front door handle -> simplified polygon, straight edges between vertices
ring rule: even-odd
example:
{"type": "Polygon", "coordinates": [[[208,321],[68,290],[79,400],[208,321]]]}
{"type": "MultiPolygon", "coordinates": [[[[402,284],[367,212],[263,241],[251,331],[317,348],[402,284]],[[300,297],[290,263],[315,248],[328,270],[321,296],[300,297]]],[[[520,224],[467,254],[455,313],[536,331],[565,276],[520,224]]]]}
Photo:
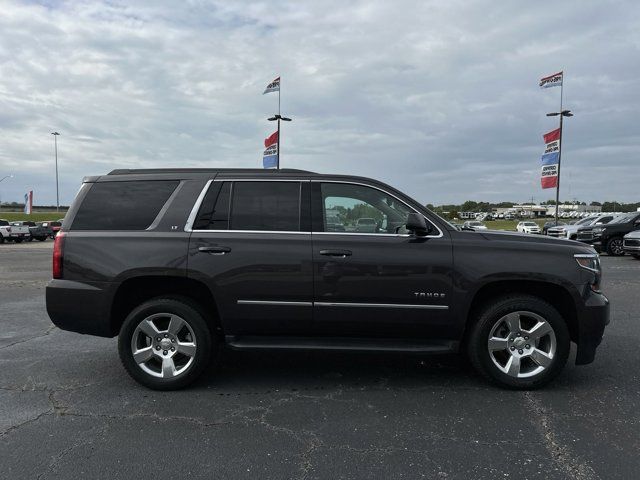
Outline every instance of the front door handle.
{"type": "Polygon", "coordinates": [[[334,257],[344,258],[352,255],[352,252],[349,250],[331,249],[327,249],[325,250],[320,250],[320,255],[334,257]]]}
{"type": "Polygon", "coordinates": [[[198,251],[215,255],[223,255],[230,252],[232,248],[221,246],[210,246],[208,247],[200,247],[199,246],[198,251]]]}

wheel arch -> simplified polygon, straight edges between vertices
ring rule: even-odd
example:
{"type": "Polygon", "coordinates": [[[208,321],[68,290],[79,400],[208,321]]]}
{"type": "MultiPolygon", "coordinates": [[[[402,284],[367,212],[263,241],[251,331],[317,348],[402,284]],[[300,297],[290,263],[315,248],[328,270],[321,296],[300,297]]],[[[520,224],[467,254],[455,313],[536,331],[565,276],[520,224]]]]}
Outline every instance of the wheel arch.
{"type": "Polygon", "coordinates": [[[466,344],[471,327],[486,304],[498,298],[508,295],[514,295],[518,294],[534,296],[547,302],[557,309],[560,314],[567,323],[571,340],[575,342],[578,338],[578,314],[573,296],[564,286],[554,283],[531,280],[497,280],[485,284],[476,291],[467,311],[463,340],[466,344]]]}
{"type": "Polygon", "coordinates": [[[117,335],[127,315],[138,305],[150,299],[161,296],[184,297],[196,302],[202,309],[202,313],[214,329],[220,329],[218,309],[214,298],[211,292],[205,284],[197,280],[180,276],[138,276],[123,281],[114,294],[110,316],[110,329],[113,336],[117,335]]]}

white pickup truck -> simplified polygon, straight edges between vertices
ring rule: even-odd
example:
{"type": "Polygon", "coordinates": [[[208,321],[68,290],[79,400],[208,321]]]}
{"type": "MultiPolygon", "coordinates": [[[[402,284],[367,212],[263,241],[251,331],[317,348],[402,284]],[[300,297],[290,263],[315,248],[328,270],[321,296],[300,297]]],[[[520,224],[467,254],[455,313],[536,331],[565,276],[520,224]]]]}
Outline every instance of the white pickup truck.
{"type": "Polygon", "coordinates": [[[6,241],[20,243],[24,240],[28,240],[30,237],[30,232],[28,227],[24,226],[18,226],[12,225],[6,220],[0,219],[0,244],[6,241]]]}

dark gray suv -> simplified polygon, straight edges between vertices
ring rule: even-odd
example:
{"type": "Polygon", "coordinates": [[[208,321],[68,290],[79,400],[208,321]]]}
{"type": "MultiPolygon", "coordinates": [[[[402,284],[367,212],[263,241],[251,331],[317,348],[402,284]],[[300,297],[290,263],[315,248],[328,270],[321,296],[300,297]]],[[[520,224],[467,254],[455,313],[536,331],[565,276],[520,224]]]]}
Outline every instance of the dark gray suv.
{"type": "Polygon", "coordinates": [[[196,379],[223,345],[236,349],[311,349],[426,353],[465,352],[479,373],[505,387],[537,388],[555,377],[567,361],[571,341],[577,344],[576,364],[591,363],[608,321],[609,302],[600,290],[601,271],[598,254],[588,245],[545,237],[493,231],[460,231],[398,190],[372,179],[297,171],[168,169],[164,170],[116,170],[105,176],[86,178],[54,243],[53,279],[46,289],[47,309],[52,321],[62,329],[106,337],[119,336],[119,351],[124,367],[139,383],[155,389],[179,389],[196,379]],[[364,232],[361,227],[363,217],[376,227],[364,232]]]}

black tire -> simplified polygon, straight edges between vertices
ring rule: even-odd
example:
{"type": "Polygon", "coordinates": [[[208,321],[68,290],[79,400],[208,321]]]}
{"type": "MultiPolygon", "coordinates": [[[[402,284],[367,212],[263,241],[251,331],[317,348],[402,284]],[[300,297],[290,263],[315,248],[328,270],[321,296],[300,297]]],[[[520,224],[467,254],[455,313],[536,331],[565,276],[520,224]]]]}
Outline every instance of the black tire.
{"type": "Polygon", "coordinates": [[[37,240],[41,242],[45,241],[48,238],[45,236],[41,237],[37,237],[37,240]]]}
{"type": "Polygon", "coordinates": [[[619,237],[614,237],[609,239],[607,243],[606,250],[608,255],[613,256],[621,256],[625,254],[623,244],[623,239],[619,237]]]}
{"type": "Polygon", "coordinates": [[[21,243],[22,243],[23,239],[21,238],[16,238],[15,237],[14,242],[18,244],[21,243]]]}
{"type": "Polygon", "coordinates": [[[635,259],[640,260],[640,255],[636,254],[632,254],[632,255],[635,259]]]}
{"type": "Polygon", "coordinates": [[[33,241],[33,237],[30,236],[27,240],[27,242],[32,242],[33,241]]]}
{"type": "MultiPolygon", "coordinates": [[[[551,381],[559,374],[567,361],[570,350],[570,338],[566,322],[552,305],[536,297],[525,295],[512,295],[496,299],[486,304],[481,310],[470,330],[467,345],[468,356],[473,366],[481,375],[503,387],[524,390],[539,388],[551,381]],[[528,312],[543,318],[552,329],[555,339],[555,352],[549,364],[541,372],[529,377],[516,377],[503,372],[495,363],[490,353],[488,343],[493,328],[504,316],[514,312],[528,312]]],[[[531,362],[532,367],[538,367],[530,357],[525,363],[531,362]]],[[[509,350],[504,351],[508,358],[509,350]]],[[[524,313],[523,318],[527,319],[524,313]]]]}
{"type": "MultiPolygon", "coordinates": [[[[121,328],[118,343],[119,354],[123,366],[134,380],[147,387],[156,390],[175,390],[183,388],[195,381],[209,364],[217,344],[205,314],[198,304],[185,297],[158,297],[145,302],[134,309],[126,318],[121,328]],[[134,360],[132,346],[134,335],[139,338],[140,334],[136,333],[138,325],[152,315],[158,315],[162,318],[162,314],[179,316],[188,326],[193,333],[193,341],[196,347],[191,363],[180,373],[175,376],[167,378],[161,378],[147,372],[134,360]]],[[[162,346],[151,362],[160,362],[161,355],[164,351],[162,346]]],[[[174,355],[167,349],[168,355],[175,360],[179,354],[179,348],[174,355]]]]}
{"type": "Polygon", "coordinates": [[[5,241],[4,237],[0,234],[0,244],[4,244],[5,242],[5,241]]]}

